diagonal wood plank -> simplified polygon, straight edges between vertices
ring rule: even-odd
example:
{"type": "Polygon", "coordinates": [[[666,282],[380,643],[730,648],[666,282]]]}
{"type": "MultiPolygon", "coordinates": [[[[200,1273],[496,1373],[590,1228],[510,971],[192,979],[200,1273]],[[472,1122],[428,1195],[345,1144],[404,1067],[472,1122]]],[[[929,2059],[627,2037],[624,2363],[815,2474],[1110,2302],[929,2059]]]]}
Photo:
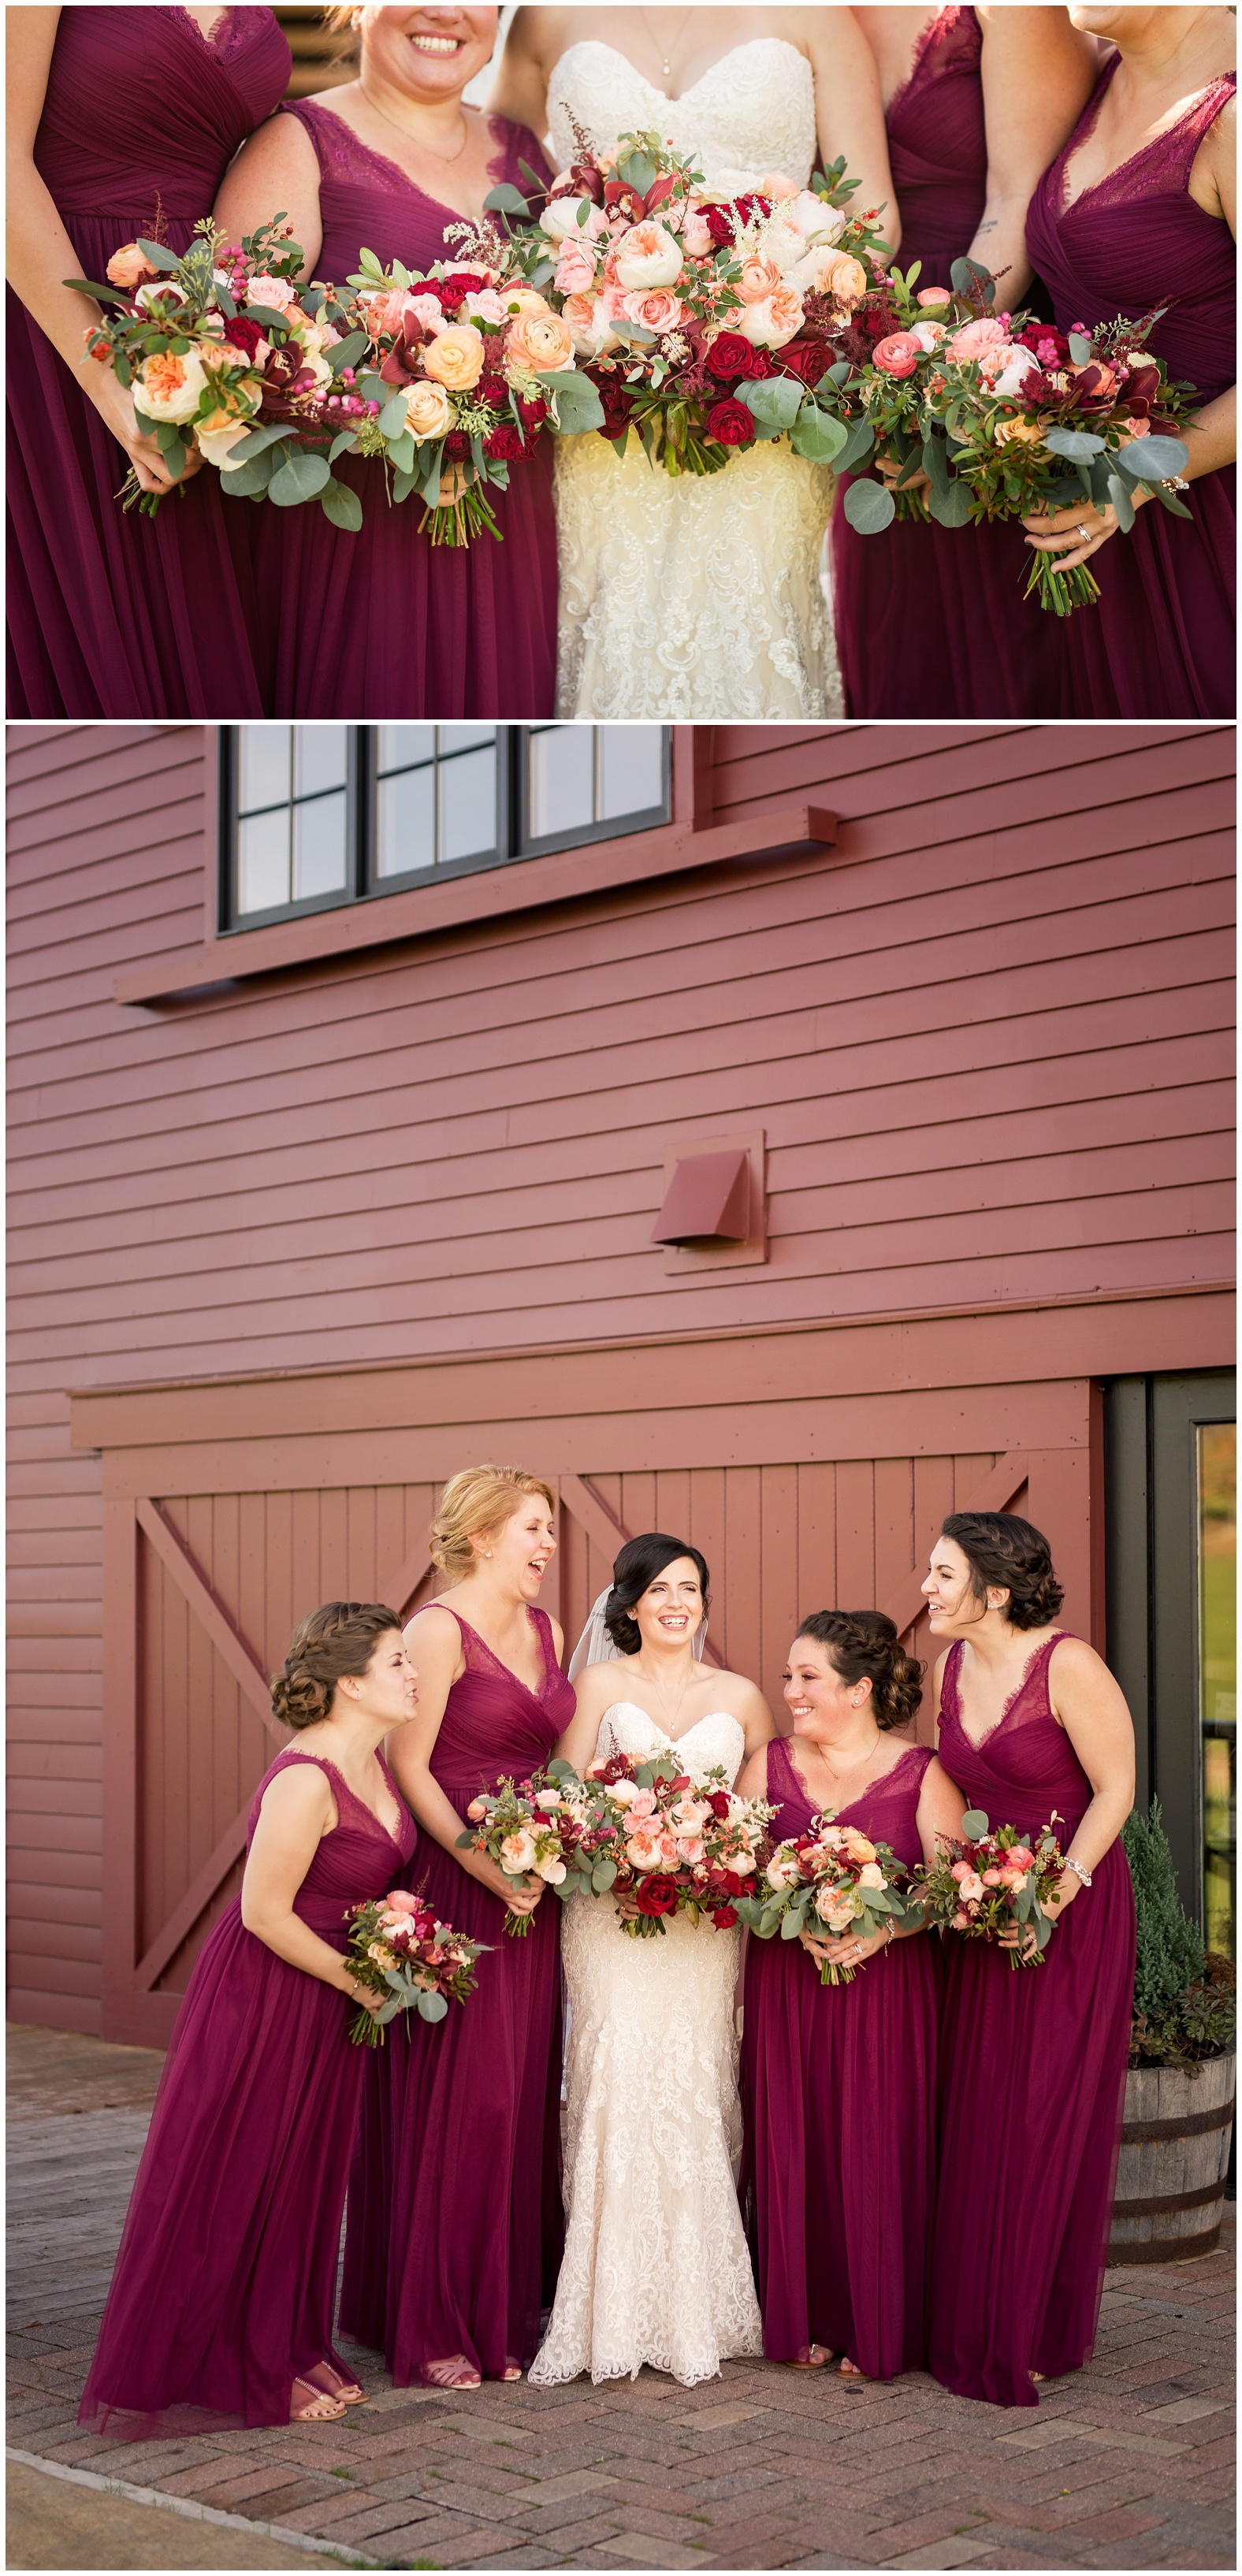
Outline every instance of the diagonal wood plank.
{"type": "MultiPolygon", "coordinates": [[[[1028,1460],[1026,1453],[1011,1451],[998,1460],[986,1479],[972,1492],[967,1503],[959,1508],[973,1511],[1005,1511],[1027,1480],[1028,1460]]],[[[886,1615],[892,1619],[902,1638],[912,1629],[924,1605],[922,1588],[926,1567],[915,1566],[896,1593],[883,1605],[886,1615]]],[[[933,1527],[927,1534],[929,1547],[937,1535],[933,1527]]]]}
{"type": "Polygon", "coordinates": [[[244,1847],[251,1802],[248,1798],[246,1806],[236,1815],[135,1970],[134,1982],[139,1991],[149,1991],[192,1930],[244,1847]]]}
{"type": "Polygon", "coordinates": [[[377,1587],[376,1600],[394,1609],[405,1624],[416,1609],[423,1607],[440,1570],[427,1562],[427,1545],[424,1539],[407,1556],[402,1565],[377,1587]]]}
{"type": "Polygon", "coordinates": [[[268,1676],[247,1643],[226,1616],[193,1559],[152,1498],[140,1497],[134,1506],[138,1522],[177,1585],[248,1702],[282,1750],[290,1738],[277,1721],[272,1708],[268,1676]]]}

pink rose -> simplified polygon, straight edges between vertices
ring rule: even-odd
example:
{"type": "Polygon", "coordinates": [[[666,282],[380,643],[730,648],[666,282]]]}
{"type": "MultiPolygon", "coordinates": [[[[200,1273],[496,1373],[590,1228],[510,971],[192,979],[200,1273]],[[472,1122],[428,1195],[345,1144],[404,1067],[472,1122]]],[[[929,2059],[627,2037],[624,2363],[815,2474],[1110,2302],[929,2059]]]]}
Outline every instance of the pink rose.
{"type": "Polygon", "coordinates": [[[925,353],[920,342],[911,332],[899,331],[885,337],[876,344],[872,352],[874,364],[883,373],[894,379],[905,379],[915,372],[920,359],[925,353]]]}
{"type": "Polygon", "coordinates": [[[1125,424],[1126,428],[1132,438],[1140,438],[1150,434],[1150,421],[1145,418],[1127,417],[1125,424]]]}
{"type": "Polygon", "coordinates": [[[935,286],[918,291],[916,300],[921,306],[939,308],[947,305],[950,300],[950,291],[946,288],[935,286]]]}
{"type": "Polygon", "coordinates": [[[662,333],[673,330],[682,320],[684,309],[681,300],[667,289],[656,289],[645,292],[636,291],[625,294],[621,306],[624,317],[638,326],[662,333]]]}
{"type": "Polygon", "coordinates": [[[958,361],[980,360],[987,351],[1000,348],[1006,344],[1008,335],[1005,325],[998,319],[982,318],[963,326],[953,333],[948,344],[948,353],[958,361]]]}
{"type": "Polygon", "coordinates": [[[681,230],[681,244],[686,255],[697,260],[711,256],[714,245],[711,230],[704,215],[693,207],[685,216],[681,230]]]}
{"type": "Polygon", "coordinates": [[[1000,1869],[994,1867],[982,1872],[983,1884],[986,1886],[997,1887],[1004,1883],[1003,1875],[1000,1869]]]}
{"type": "Polygon", "coordinates": [[[656,1812],[657,1802],[654,1791],[648,1787],[640,1787],[635,1792],[630,1803],[629,1812],[631,1824],[636,1824],[638,1820],[651,1818],[656,1812]]]}
{"type": "Polygon", "coordinates": [[[568,238],[562,246],[553,282],[558,292],[577,295],[587,293],[594,283],[595,271],[593,261],[579,243],[568,238]]]}
{"type": "Polygon", "coordinates": [[[657,222],[645,222],[628,228],[617,240],[610,261],[617,283],[627,291],[673,286],[678,281],[682,268],[682,248],[678,240],[657,222]]]}
{"type": "Polygon", "coordinates": [[[767,199],[773,204],[798,197],[800,192],[798,186],[782,173],[766,173],[759,175],[754,184],[754,193],[767,199]]]}
{"type": "Polygon", "coordinates": [[[487,1812],[485,1800],[481,1797],[477,1797],[469,1803],[466,1812],[468,1820],[476,1822],[481,1821],[487,1812]]]}

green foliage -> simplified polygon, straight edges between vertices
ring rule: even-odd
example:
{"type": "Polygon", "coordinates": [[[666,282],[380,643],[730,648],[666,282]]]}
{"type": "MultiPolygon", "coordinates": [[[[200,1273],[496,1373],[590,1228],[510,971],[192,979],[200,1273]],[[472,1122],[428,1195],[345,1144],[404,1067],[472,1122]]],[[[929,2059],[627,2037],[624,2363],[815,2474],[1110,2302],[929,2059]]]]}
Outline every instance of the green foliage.
{"type": "Polygon", "coordinates": [[[1199,1928],[1182,1907],[1158,1801],[1153,1801],[1148,1815],[1133,1810],[1121,1832],[1134,1888],[1137,1925],[1137,1954],[1130,2058],[1132,2064],[1180,2064],[1192,2068],[1196,2060],[1222,2053],[1234,2045],[1236,2026],[1235,1972],[1230,1962],[1217,1953],[1206,1953],[1199,1928]]]}

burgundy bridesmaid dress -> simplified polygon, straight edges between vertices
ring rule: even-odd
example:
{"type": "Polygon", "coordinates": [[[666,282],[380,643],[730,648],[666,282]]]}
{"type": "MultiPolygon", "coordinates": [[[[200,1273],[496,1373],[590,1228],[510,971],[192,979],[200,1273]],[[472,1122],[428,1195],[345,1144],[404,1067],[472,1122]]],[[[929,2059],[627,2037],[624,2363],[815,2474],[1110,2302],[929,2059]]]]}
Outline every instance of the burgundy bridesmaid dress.
{"type": "MultiPolygon", "coordinates": [[[[938,1964],[932,1939],[919,1934],[864,1962],[851,1984],[826,1988],[800,1943],[748,1941],[741,2074],[745,2137],[740,2188],[757,2267],[766,2357],[787,2363],[814,2342],[845,2353],[870,2378],[885,2379],[924,2365],[927,2248],[934,2198],[938,1964]]],[[[891,1848],[909,1868],[923,1858],[916,1814],[931,1750],[911,1745],[890,1771],[838,1817],[891,1848]]],[[[767,1796],[779,1804],[770,1829],[775,1840],[806,1832],[815,1812],[785,1740],[775,1739],[767,1749],[767,1796]]]]}
{"type": "MultiPolygon", "coordinates": [[[[1059,684],[1053,620],[1022,596],[1029,560],[1020,524],[1007,522],[949,530],[929,521],[897,521],[878,536],[859,536],[843,515],[848,478],[842,478],[831,523],[832,572],[837,643],[849,718],[1025,718],[1056,712],[1059,684]]],[[[916,288],[949,284],[952,261],[967,252],[985,206],[987,152],[981,72],[982,36],[973,8],[954,5],[940,9],[920,39],[912,71],[886,113],[891,171],[903,229],[897,262],[904,274],[916,259],[923,263],[916,288]]]]}
{"type": "MultiPolygon", "coordinates": [[[[195,1966],[172,2040],[130,2204],[96,2351],[81,2402],[78,2420],[118,2440],[287,2422],[294,2379],[325,2360],[347,2381],[354,2375],[331,2340],[340,2229],[365,2061],[372,2052],[349,2041],[351,2010],[346,1995],[282,1959],[243,1925],[238,1898],[215,1925],[195,1966]]],[[[256,1790],[249,1821],[248,1846],[268,1783],[292,1761],[313,1761],[328,1775],[338,1823],[321,1840],[293,1904],[297,1916],[335,1949],[346,1949],[346,1909],[384,1893],[406,1872],[417,1830],[389,1780],[403,1822],[395,1840],[327,1759],[290,1749],[278,1755],[256,1790]]]]}
{"type": "MultiPolygon", "coordinates": [[[[424,508],[415,496],[400,506],[385,506],[383,469],[375,462],[339,460],[333,471],[363,497],[364,527],[353,534],[330,525],[317,504],[256,510],[255,564],[269,715],[308,718],[534,718],[553,714],[556,647],[557,570],[551,439],[544,435],[530,458],[512,464],[508,493],[487,492],[503,543],[483,533],[466,549],[433,546],[419,530],[424,508]]],[[[328,106],[315,101],[289,104],[310,135],[320,164],[323,241],[315,275],[340,287],[356,272],[362,247],[416,270],[461,254],[444,233],[462,217],[425,194],[396,165],[373,151],[328,106]]],[[[494,117],[493,181],[524,185],[518,163],[547,168],[537,141],[527,129],[494,117]]]]}
{"type": "MultiPolygon", "coordinates": [[[[10,289],[7,307],[9,716],[40,718],[252,717],[264,713],[250,645],[256,615],[247,536],[207,466],[149,520],[118,502],[129,460],[30,314],[10,289]]],[[[183,7],[69,6],[61,11],[34,158],[72,240],[79,275],[103,283],[107,261],[124,242],[156,230],[173,252],[186,250],[242,140],[277,106],[289,77],[289,48],[271,9],[253,5],[225,9],[209,40],[183,7]]]]}
{"type": "MultiPolygon", "coordinates": [[[[416,1884],[447,1921],[491,1948],[467,2011],[438,2026],[410,2025],[409,2042],[381,2051],[369,2072],[349,2189],[341,2330],[362,2343],[384,2347],[397,2385],[426,2379],[428,2365],[461,2353],[486,2378],[529,2364],[537,2350],[541,2307],[551,2300],[562,2244],[559,2123],[561,2079],[559,1900],[546,1893],[522,1938],[505,1933],[503,1903],[424,1833],[416,1884]]],[[[559,1669],[549,1616],[533,1609],[544,1672],[536,1695],[458,1618],[467,1670],[449,1693],[432,1760],[433,1775],[458,1813],[505,1775],[520,1781],[545,1762],[573,1714],[574,1691],[559,1669]]]]}
{"type": "MultiPolygon", "coordinates": [[[[1053,298],[1054,318],[1062,329],[1124,315],[1136,319],[1167,304],[1147,343],[1175,378],[1189,382],[1206,403],[1233,383],[1236,370],[1236,250],[1226,220],[1208,214],[1188,192],[1191,169],[1199,147],[1237,87],[1234,72],[1215,80],[1171,127],[1098,184],[1065,204],[1066,165],[1094,122],[1119,57],[1111,58],[1074,134],[1040,182],[1027,216],[1028,249],[1053,298]]],[[[1114,537],[1090,562],[1102,594],[1098,603],[1063,620],[1062,697],[1051,713],[1074,717],[1150,719],[1232,717],[1235,710],[1235,468],[1230,466],[1194,480],[1180,497],[1191,513],[1190,521],[1175,519],[1154,501],[1141,508],[1131,535],[1114,537]]]]}
{"type": "MultiPolygon", "coordinates": [[[[1125,1853],[1118,1840],[1094,1867],[1091,1881],[1057,1924],[1040,1966],[1017,1970],[996,1946],[945,1934],[946,1996],[941,2036],[939,2178],[930,2296],[930,2369],[954,2393],[1003,2405],[1032,2407],[1039,2401],[1030,2373],[1056,2378],[1084,2365],[1093,2349],[1109,2232],[1127,2063],[1135,1958],[1135,1906],[1125,1853]]],[[[977,1748],[962,1728],[958,1695],[959,1641],[950,1650],[942,1679],[940,1757],[971,1805],[1031,1836],[1058,1812],[1057,1836],[1064,1851],[1092,1798],[1091,1786],[1050,1706],[1047,1674],[1056,1636],[1037,1650],[1001,1718],[977,1748]]]]}

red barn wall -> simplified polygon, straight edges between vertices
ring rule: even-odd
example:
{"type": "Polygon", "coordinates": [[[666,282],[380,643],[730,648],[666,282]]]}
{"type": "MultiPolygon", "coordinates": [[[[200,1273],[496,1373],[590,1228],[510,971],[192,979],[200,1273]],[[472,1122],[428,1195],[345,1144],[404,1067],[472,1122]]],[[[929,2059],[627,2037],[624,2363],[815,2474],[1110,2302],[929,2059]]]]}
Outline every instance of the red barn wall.
{"type": "MultiPolygon", "coordinates": [[[[13,1652],[10,1692],[10,2008],[31,2019],[101,2027],[102,1510],[126,1515],[137,1624],[131,1704],[166,1712],[145,1746],[133,1846],[133,1954],[172,1924],[271,1751],[265,1727],[132,1515],[149,1496],[260,1663],[281,1653],[292,1617],[331,1590],[375,1588],[410,1556],[435,1483],[494,1439],[590,1490],[630,1528],[673,1513],[718,1540],[721,1640],[772,1689],[798,1599],[897,1597],[936,1512],[1021,1452],[1079,1557],[1079,1624],[1099,1629],[1091,1384],[1112,1368],[1204,1367],[1228,1361],[1232,731],[1225,728],[717,728],[712,746],[716,817],[739,820],[810,796],[842,817],[832,853],[661,881],[205,992],[159,1008],[117,1005],[114,976],[202,937],[206,736],[197,728],[25,728],[10,736],[13,1652]],[[764,1128],[771,1256],[765,1266],[671,1275],[650,1241],[668,1135],[764,1128]]],[[[577,1617],[607,1552],[569,1512],[562,1568],[566,1617],[577,1617]]],[[[177,1991],[228,1875],[152,1982],[151,2009],[177,1991]]]]}

